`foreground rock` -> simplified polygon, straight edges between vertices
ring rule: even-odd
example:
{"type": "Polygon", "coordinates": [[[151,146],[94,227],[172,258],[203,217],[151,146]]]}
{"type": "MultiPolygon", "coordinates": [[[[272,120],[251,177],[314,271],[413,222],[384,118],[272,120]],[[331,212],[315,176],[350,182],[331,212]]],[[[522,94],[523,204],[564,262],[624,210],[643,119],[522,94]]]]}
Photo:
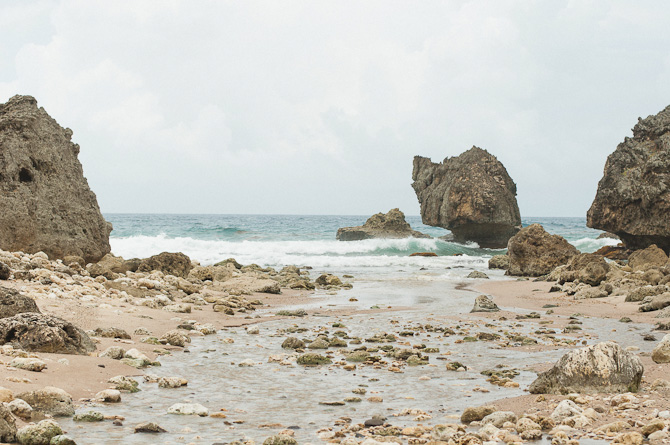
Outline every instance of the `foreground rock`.
{"type": "Polygon", "coordinates": [[[446,158],[442,163],[434,163],[428,158],[418,156],[414,157],[413,174],[413,186],[420,204],[423,224],[445,228],[452,232],[455,240],[460,242],[475,241],[482,247],[495,248],[505,248],[509,239],[521,229],[521,220],[516,198],[516,186],[501,163],[485,150],[474,147],[457,157],[446,158]]]}
{"type": "Polygon", "coordinates": [[[192,268],[191,261],[189,257],[182,253],[175,253],[163,252],[163,253],[150,257],[141,261],[137,270],[140,272],[145,272],[160,271],[166,274],[184,278],[188,277],[189,273],[192,268]]]}
{"type": "Polygon", "coordinates": [[[21,399],[28,403],[34,410],[53,416],[72,417],[75,412],[71,396],[66,392],[60,388],[50,387],[47,386],[42,389],[23,393],[16,395],[16,399],[21,399]]]}
{"type": "Polygon", "coordinates": [[[524,228],[517,234],[509,240],[508,249],[509,264],[507,274],[518,276],[540,276],[550,273],[554,268],[568,263],[571,258],[579,254],[578,250],[559,235],[549,235],[540,224],[533,224],[524,228]]]}
{"type": "Polygon", "coordinates": [[[0,344],[10,344],[18,348],[33,352],[76,354],[85,355],[96,350],[96,347],[85,332],[69,322],[54,316],[34,313],[24,313],[0,320],[0,344]]]}
{"type": "Polygon", "coordinates": [[[0,442],[7,443],[13,443],[16,438],[17,429],[15,420],[9,408],[4,404],[0,404],[0,442]]]}
{"type": "Polygon", "coordinates": [[[479,295],[475,300],[474,306],[470,313],[483,312],[496,312],[500,311],[499,307],[486,295],[479,295]]]}
{"type": "Polygon", "coordinates": [[[536,380],[529,386],[529,392],[534,394],[545,393],[558,394],[581,393],[601,393],[605,392],[614,393],[637,392],[643,375],[644,368],[639,358],[626,351],[614,342],[604,342],[592,346],[571,351],[564,355],[550,370],[540,374],[536,380]]]}
{"type": "Polygon", "coordinates": [[[656,363],[670,363],[670,334],[667,334],[655,348],[652,352],[652,360],[656,363]]]}
{"type": "Polygon", "coordinates": [[[666,252],[670,251],[670,220],[667,216],[670,212],[670,190],[667,186],[670,181],[670,105],[656,115],[639,120],[633,129],[633,138],[627,137],[608,158],[604,170],[604,174],[599,183],[597,193],[592,205],[587,214],[587,226],[615,233],[629,249],[642,249],[652,244],[656,244],[666,252]]]}
{"type": "Polygon", "coordinates": [[[361,226],[338,228],[336,239],[342,241],[352,241],[377,238],[406,238],[410,237],[419,238],[430,238],[430,236],[417,231],[413,230],[410,225],[406,222],[404,213],[396,208],[386,213],[379,213],[372,216],[361,226]]]}
{"type": "Polygon", "coordinates": [[[0,286],[0,318],[4,318],[11,317],[18,314],[27,312],[40,313],[40,312],[35,302],[32,298],[21,294],[16,290],[0,286]]]}
{"type": "Polygon", "coordinates": [[[0,249],[33,253],[43,251],[51,258],[62,258],[68,255],[82,256],[87,262],[95,262],[110,251],[109,238],[111,226],[102,216],[94,193],[90,190],[78,158],[79,146],[71,141],[72,130],[63,128],[47,114],[43,108],[38,108],[36,100],[29,96],[14,96],[5,104],[0,104],[0,146],[2,150],[0,163],[0,249]]]}
{"type": "Polygon", "coordinates": [[[34,425],[28,425],[19,430],[17,436],[18,442],[23,445],[46,445],[50,444],[53,438],[63,434],[61,427],[54,421],[50,419],[45,419],[34,425]]]}

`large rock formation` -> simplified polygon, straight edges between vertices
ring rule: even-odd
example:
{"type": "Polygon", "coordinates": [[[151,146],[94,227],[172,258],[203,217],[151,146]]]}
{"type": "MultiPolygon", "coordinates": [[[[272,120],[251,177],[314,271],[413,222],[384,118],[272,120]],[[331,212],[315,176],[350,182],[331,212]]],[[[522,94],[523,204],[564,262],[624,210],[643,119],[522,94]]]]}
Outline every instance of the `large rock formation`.
{"type": "Polygon", "coordinates": [[[517,234],[509,240],[508,247],[509,264],[507,274],[519,276],[540,276],[550,273],[554,268],[568,263],[571,258],[579,254],[578,250],[559,235],[549,235],[540,224],[533,224],[524,228],[517,234]]]}
{"type": "Polygon", "coordinates": [[[619,236],[626,246],[631,249],[643,249],[654,243],[668,253],[670,249],[670,205],[670,117],[670,105],[657,115],[638,120],[633,130],[633,138],[627,137],[608,158],[604,170],[604,175],[599,183],[597,193],[592,205],[587,214],[587,226],[612,232],[619,236]]]}
{"type": "Polygon", "coordinates": [[[102,216],[94,193],[90,190],[78,158],[79,146],[71,142],[72,131],[61,127],[43,108],[38,108],[36,100],[29,96],[14,96],[5,104],[0,104],[0,197],[0,248],[10,251],[23,251],[28,253],[45,252],[52,259],[72,255],[80,256],[90,262],[96,261],[110,251],[109,238],[111,226],[102,216]]]}
{"type": "Polygon", "coordinates": [[[430,238],[430,236],[417,231],[413,230],[410,225],[406,222],[404,213],[397,208],[390,210],[387,214],[379,213],[372,216],[361,226],[338,228],[336,238],[341,241],[352,241],[376,238],[405,238],[409,237],[422,238],[430,238]]]}
{"type": "Polygon", "coordinates": [[[516,198],[516,186],[503,165],[493,155],[475,146],[459,156],[447,158],[441,163],[433,163],[429,158],[415,156],[413,167],[413,187],[420,203],[423,224],[445,228],[452,232],[456,241],[476,241],[481,247],[502,248],[507,247],[507,240],[521,229],[521,220],[516,198]]]}
{"type": "Polygon", "coordinates": [[[604,342],[589,347],[573,350],[564,355],[551,369],[538,375],[537,379],[530,385],[529,392],[533,394],[543,393],[562,394],[576,393],[635,392],[639,389],[644,369],[640,359],[613,342],[604,342]]]}
{"type": "Polygon", "coordinates": [[[74,354],[86,355],[96,349],[95,345],[84,331],[69,322],[54,316],[30,312],[26,312],[11,317],[0,319],[0,345],[7,344],[31,352],[74,354]]]}

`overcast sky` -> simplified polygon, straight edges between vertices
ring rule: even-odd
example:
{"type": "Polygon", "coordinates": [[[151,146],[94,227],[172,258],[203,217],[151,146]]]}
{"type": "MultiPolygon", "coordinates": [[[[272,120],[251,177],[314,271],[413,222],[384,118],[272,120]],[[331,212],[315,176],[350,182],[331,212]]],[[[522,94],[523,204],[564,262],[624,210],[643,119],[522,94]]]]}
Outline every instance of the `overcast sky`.
{"type": "Polygon", "coordinates": [[[344,214],[370,214],[399,207],[408,214],[420,213],[411,184],[412,156],[421,155],[440,161],[477,145],[499,157],[516,183],[521,216],[584,216],[592,201],[607,157],[641,117],[657,113],[670,103],[670,1],[358,1],[118,1],[49,1],[1,0],[0,5],[0,103],[17,94],[30,94],[63,126],[74,130],[73,140],[81,145],[80,161],[104,212],[344,214]]]}

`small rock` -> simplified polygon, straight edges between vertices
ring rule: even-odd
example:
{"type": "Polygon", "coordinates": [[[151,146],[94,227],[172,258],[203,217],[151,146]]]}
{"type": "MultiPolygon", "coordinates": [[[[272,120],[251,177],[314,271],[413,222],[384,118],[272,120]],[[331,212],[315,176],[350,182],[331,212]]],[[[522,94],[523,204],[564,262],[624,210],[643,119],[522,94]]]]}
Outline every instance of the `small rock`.
{"type": "Polygon", "coordinates": [[[121,394],[119,390],[113,389],[107,389],[96,393],[95,398],[104,402],[111,403],[117,403],[121,402],[121,394]]]}
{"type": "Polygon", "coordinates": [[[176,403],[168,408],[168,414],[191,415],[197,415],[203,417],[208,416],[209,412],[207,408],[197,403],[176,403]]]}
{"type": "Polygon", "coordinates": [[[28,425],[20,429],[17,434],[18,442],[23,445],[48,445],[53,438],[63,434],[61,427],[54,421],[50,419],[45,419],[34,425],[28,425]]]}
{"type": "Polygon", "coordinates": [[[27,358],[17,357],[12,360],[9,365],[12,367],[29,371],[35,372],[39,372],[46,368],[46,363],[40,359],[34,358],[27,358]]]}
{"type": "Polygon", "coordinates": [[[99,422],[104,420],[104,416],[102,413],[95,411],[87,411],[89,412],[76,414],[73,418],[74,421],[89,422],[99,422]]]}
{"type": "Polygon", "coordinates": [[[145,422],[140,424],[139,424],[134,427],[134,433],[163,433],[167,431],[161,427],[157,424],[152,422],[145,422]]]}

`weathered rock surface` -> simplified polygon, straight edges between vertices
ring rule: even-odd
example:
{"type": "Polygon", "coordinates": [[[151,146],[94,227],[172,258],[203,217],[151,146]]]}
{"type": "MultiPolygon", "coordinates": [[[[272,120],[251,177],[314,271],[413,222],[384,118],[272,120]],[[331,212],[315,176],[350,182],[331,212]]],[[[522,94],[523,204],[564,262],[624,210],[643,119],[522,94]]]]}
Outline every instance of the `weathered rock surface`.
{"type": "Polygon", "coordinates": [[[18,442],[23,445],[48,445],[51,443],[52,439],[63,434],[61,427],[54,421],[50,419],[45,419],[36,424],[27,425],[20,429],[17,434],[18,442]]]}
{"type": "Polygon", "coordinates": [[[441,163],[434,163],[428,158],[418,156],[414,157],[413,174],[413,186],[420,204],[423,224],[445,228],[452,232],[456,241],[476,241],[481,247],[504,248],[511,237],[521,229],[521,220],[516,198],[516,186],[503,165],[492,155],[476,146],[458,156],[447,158],[441,163]]]}
{"type": "Polygon", "coordinates": [[[593,286],[599,286],[607,277],[610,267],[602,255],[591,253],[582,253],[571,258],[565,268],[561,268],[558,279],[559,283],[572,282],[576,281],[593,286]]]}
{"type": "Polygon", "coordinates": [[[92,263],[88,265],[87,270],[92,277],[103,276],[108,279],[111,280],[118,278],[118,275],[129,271],[136,272],[140,264],[140,260],[138,259],[125,260],[121,257],[118,257],[111,254],[107,254],[96,263],[92,263]]]}
{"type": "Polygon", "coordinates": [[[497,407],[493,405],[484,405],[486,406],[473,407],[469,407],[465,409],[460,419],[462,423],[468,424],[474,421],[480,421],[487,416],[497,411],[497,407]]]}
{"type": "Polygon", "coordinates": [[[653,267],[663,267],[668,261],[668,257],[663,250],[653,244],[644,249],[637,250],[629,255],[628,260],[628,265],[635,271],[643,271],[653,267]]]}
{"type": "Polygon", "coordinates": [[[32,298],[21,294],[17,291],[13,289],[0,286],[0,318],[4,318],[11,317],[18,314],[29,312],[40,313],[40,311],[32,298]]]}
{"type": "Polygon", "coordinates": [[[485,295],[479,295],[475,300],[474,306],[470,313],[481,312],[495,312],[500,311],[499,307],[495,304],[491,298],[485,295]]]}
{"type": "Polygon", "coordinates": [[[66,392],[59,388],[46,386],[42,389],[23,393],[16,395],[16,399],[21,399],[28,403],[34,410],[54,416],[70,417],[74,415],[75,411],[72,401],[72,397],[66,392]]]}
{"type": "Polygon", "coordinates": [[[404,213],[397,208],[395,208],[386,213],[379,213],[372,216],[361,226],[339,228],[335,239],[342,241],[352,241],[376,238],[406,238],[410,237],[421,238],[430,238],[430,236],[417,231],[413,230],[410,225],[406,222],[404,213]]]}
{"type": "Polygon", "coordinates": [[[529,390],[533,394],[544,393],[560,394],[579,393],[597,393],[608,392],[615,393],[636,392],[639,388],[644,368],[638,357],[626,351],[614,342],[604,342],[591,346],[571,351],[566,354],[549,370],[538,375],[537,379],[530,385],[529,390]]]}
{"type": "Polygon", "coordinates": [[[17,429],[15,420],[10,410],[6,404],[0,403],[0,442],[7,443],[11,443],[15,442],[16,438],[17,429]]]}
{"type": "Polygon", "coordinates": [[[88,262],[95,262],[110,251],[109,238],[111,226],[102,216],[94,193],[90,190],[78,158],[79,146],[71,142],[72,131],[61,127],[43,108],[38,108],[36,100],[29,96],[14,96],[6,104],[0,104],[0,194],[0,249],[33,253],[43,251],[52,259],[72,255],[82,256],[88,262]]]}
{"type": "Polygon", "coordinates": [[[666,334],[663,338],[660,343],[656,346],[652,352],[652,360],[656,363],[670,363],[670,334],[666,334]]]}
{"type": "Polygon", "coordinates": [[[280,287],[278,282],[271,279],[254,277],[252,276],[245,275],[229,279],[221,284],[220,288],[234,295],[248,295],[256,292],[263,293],[277,294],[281,293],[280,287]]]}
{"type": "Polygon", "coordinates": [[[579,254],[578,250],[559,235],[549,235],[540,224],[533,224],[524,228],[517,234],[509,240],[508,246],[509,265],[507,274],[518,276],[541,276],[549,273],[558,266],[566,264],[573,257],[579,254]]]}
{"type": "Polygon", "coordinates": [[[587,226],[615,233],[630,249],[643,249],[654,243],[665,251],[670,251],[670,219],[666,217],[670,212],[670,190],[667,186],[670,182],[670,105],[657,114],[641,120],[633,127],[633,138],[627,137],[608,158],[604,170],[604,174],[599,183],[597,193],[592,205],[587,214],[587,226]]]}
{"type": "Polygon", "coordinates": [[[183,253],[177,253],[163,252],[148,258],[141,261],[137,270],[140,272],[151,272],[157,270],[167,274],[183,278],[187,278],[192,268],[191,259],[183,253]]]}
{"type": "Polygon", "coordinates": [[[0,344],[9,344],[27,351],[36,352],[75,354],[85,355],[97,349],[85,332],[71,323],[54,316],[34,313],[23,313],[8,318],[0,319],[0,344]]]}
{"type": "Polygon", "coordinates": [[[507,270],[509,266],[509,256],[505,255],[495,255],[488,261],[488,265],[489,269],[498,269],[507,270]]]}

